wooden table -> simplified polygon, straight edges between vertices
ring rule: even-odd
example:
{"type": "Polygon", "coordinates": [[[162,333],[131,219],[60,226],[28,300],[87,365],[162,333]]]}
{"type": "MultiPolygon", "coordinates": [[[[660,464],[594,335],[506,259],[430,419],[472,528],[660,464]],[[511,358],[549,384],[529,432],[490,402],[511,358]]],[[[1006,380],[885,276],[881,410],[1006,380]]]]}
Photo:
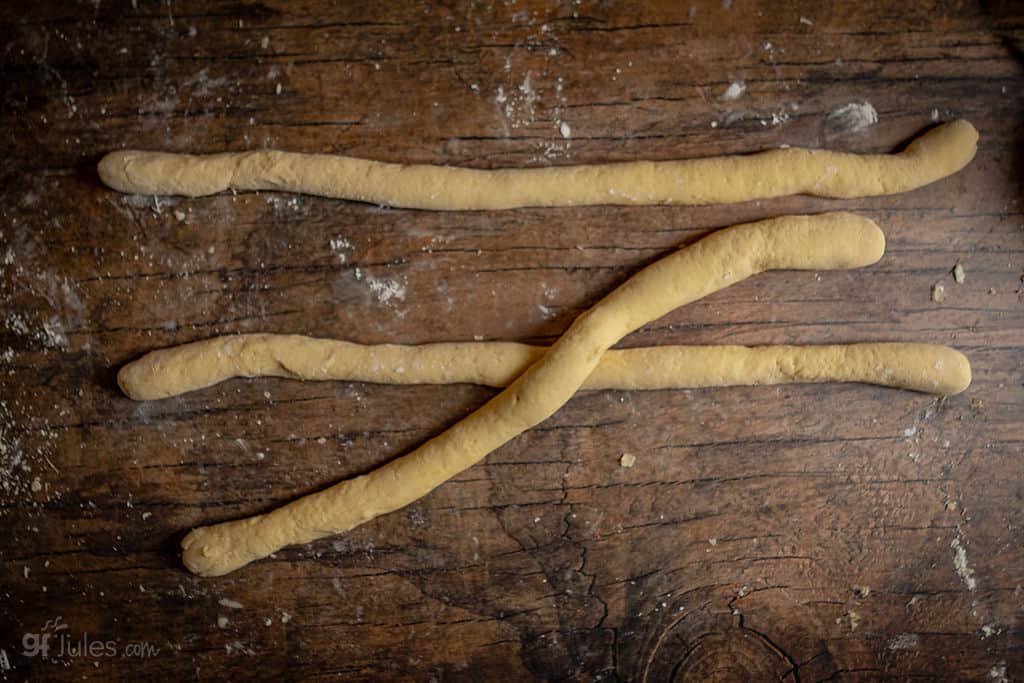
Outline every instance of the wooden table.
{"type": "Polygon", "coordinates": [[[121,3],[22,2],[3,19],[3,142],[0,237],[0,570],[0,667],[8,680],[625,680],[1013,680],[1024,676],[1022,454],[1024,217],[1021,212],[1024,19],[1012,2],[751,3],[427,3],[139,2],[121,3]],[[946,399],[858,384],[581,394],[555,415],[414,505],[336,538],[294,548],[217,580],[193,577],[180,564],[178,542],[191,527],[259,512],[394,458],[455,422],[495,393],[479,386],[390,386],[241,379],[164,402],[132,403],[115,386],[116,369],[149,350],[222,334],[258,331],[301,333],[372,343],[488,339],[551,343],[581,311],[642,266],[716,227],[776,214],[855,209],[884,226],[889,250],[879,265],[851,272],[777,272],[756,277],[677,311],[626,339],[625,345],[921,341],[952,345],[970,356],[975,381],[967,393],[946,399]],[[879,153],[896,149],[934,121],[970,119],[982,133],[977,158],[963,173],[907,195],[848,201],[795,198],[719,207],[607,207],[438,214],[278,193],[240,192],[198,199],[125,196],[101,186],[94,165],[104,152],[123,147],[194,152],[274,148],[488,168],[746,153],[787,144],[879,153]],[[835,114],[851,103],[873,105],[878,122],[835,114]],[[87,639],[104,651],[67,651],[87,639]],[[946,301],[931,301],[934,284],[945,285],[946,301]]]}

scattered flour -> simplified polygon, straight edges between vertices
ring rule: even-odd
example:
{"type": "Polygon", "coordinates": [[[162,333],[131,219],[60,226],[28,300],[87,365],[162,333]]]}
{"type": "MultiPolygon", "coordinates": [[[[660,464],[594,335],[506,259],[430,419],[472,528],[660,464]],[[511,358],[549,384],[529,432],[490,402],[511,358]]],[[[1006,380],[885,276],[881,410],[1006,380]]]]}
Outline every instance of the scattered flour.
{"type": "Polygon", "coordinates": [[[851,632],[856,631],[860,625],[861,617],[857,612],[851,610],[835,620],[835,624],[842,624],[845,620],[848,625],[851,632]]]}
{"type": "Polygon", "coordinates": [[[796,112],[800,106],[795,102],[784,106],[775,111],[751,111],[747,112],[737,111],[728,112],[718,121],[711,121],[711,127],[716,129],[720,125],[727,128],[745,120],[756,120],[762,127],[779,126],[791,120],[791,112],[796,112]]]}
{"type": "Polygon", "coordinates": [[[224,647],[224,653],[231,654],[235,652],[241,652],[241,653],[251,657],[256,655],[256,650],[255,650],[244,643],[240,640],[237,640],[232,643],[227,643],[224,647]]]}
{"type": "Polygon", "coordinates": [[[721,96],[722,100],[730,101],[735,100],[742,96],[746,90],[746,83],[743,81],[732,81],[721,96]]]}
{"type": "Polygon", "coordinates": [[[918,649],[920,639],[918,634],[914,633],[901,633],[892,637],[887,644],[890,651],[909,650],[918,649]]]}
{"type": "MultiPolygon", "coordinates": [[[[49,456],[53,451],[53,444],[57,437],[57,433],[51,430],[45,430],[38,434],[38,439],[26,440],[12,432],[12,427],[20,420],[25,418],[26,409],[14,398],[5,399],[0,398],[0,502],[9,503],[31,501],[34,495],[46,490],[49,497],[60,496],[38,476],[37,462],[57,472],[49,456]]],[[[0,506],[0,516],[4,515],[4,509],[0,506]]]]}
{"type": "Polygon", "coordinates": [[[29,338],[40,343],[46,348],[60,349],[67,350],[68,342],[63,325],[57,317],[52,317],[46,320],[36,329],[32,329],[26,319],[17,313],[12,313],[1,321],[6,328],[15,334],[29,338]]]}
{"type": "Polygon", "coordinates": [[[224,77],[218,78],[209,78],[209,68],[205,68],[184,82],[185,88],[190,91],[191,95],[195,97],[201,97],[209,95],[212,90],[222,87],[228,84],[228,78],[224,77]]]}
{"type": "Polygon", "coordinates": [[[50,348],[62,349],[64,350],[68,349],[68,340],[64,331],[63,326],[57,318],[53,317],[43,322],[41,332],[36,335],[44,345],[50,348]]]}
{"type": "Polygon", "coordinates": [[[528,71],[522,82],[511,93],[506,93],[503,87],[499,86],[496,92],[495,101],[510,127],[514,129],[532,124],[535,118],[535,106],[537,99],[537,94],[533,86],[531,73],[528,71]]]}
{"type": "Polygon", "coordinates": [[[365,279],[371,291],[377,298],[380,303],[385,304],[393,299],[401,300],[405,300],[406,290],[405,286],[394,280],[378,279],[367,276],[365,279]]]}
{"type": "Polygon", "coordinates": [[[18,496],[22,496],[28,493],[30,489],[29,476],[32,470],[21,448],[18,438],[8,433],[8,422],[12,419],[5,403],[0,402],[0,495],[0,499],[11,500],[18,496]]]}
{"type": "Polygon", "coordinates": [[[981,628],[981,639],[984,640],[990,637],[998,635],[1002,633],[1002,630],[997,623],[993,622],[993,623],[984,624],[981,628]]]}
{"type": "Polygon", "coordinates": [[[29,328],[24,318],[16,313],[11,313],[5,320],[6,327],[11,331],[17,334],[24,335],[29,335],[29,328]]]}
{"type": "Polygon", "coordinates": [[[1009,679],[1007,676],[1007,666],[1005,662],[1001,661],[992,666],[988,673],[988,678],[999,683],[1008,683],[1009,679]]]}
{"type": "Polygon", "coordinates": [[[975,572],[968,564],[966,551],[962,544],[962,537],[959,531],[950,544],[950,546],[954,551],[953,563],[957,573],[969,591],[974,591],[977,585],[974,576],[975,572]]]}
{"type": "Polygon", "coordinates": [[[353,244],[342,236],[338,236],[329,240],[330,247],[341,263],[345,263],[347,259],[347,254],[344,252],[353,248],[353,244]]]}
{"type": "Polygon", "coordinates": [[[264,199],[267,205],[272,206],[275,211],[283,211],[287,208],[297,212],[302,211],[308,211],[308,208],[303,205],[299,197],[291,196],[293,197],[271,194],[267,194],[264,199]]]}
{"type": "Polygon", "coordinates": [[[864,131],[878,122],[878,112],[868,101],[858,103],[850,103],[834,110],[828,115],[828,119],[835,122],[844,130],[855,133],[864,131]]]}

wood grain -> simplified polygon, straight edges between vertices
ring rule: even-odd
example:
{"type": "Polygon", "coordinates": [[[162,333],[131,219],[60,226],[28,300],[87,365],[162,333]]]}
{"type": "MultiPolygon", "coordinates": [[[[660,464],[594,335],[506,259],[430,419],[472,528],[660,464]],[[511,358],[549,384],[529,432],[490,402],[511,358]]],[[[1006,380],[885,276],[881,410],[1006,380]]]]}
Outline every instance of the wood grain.
{"type": "Polygon", "coordinates": [[[1022,509],[1024,298],[1024,217],[1021,210],[1024,18],[1011,2],[707,3],[214,3],[140,0],[136,3],[15,2],[1,21],[0,302],[0,658],[7,680],[269,679],[426,680],[1014,680],[1024,675],[1022,509]],[[639,268],[716,227],[772,215],[834,209],[862,211],[886,230],[889,251],[877,267],[846,273],[769,273],[679,310],[626,339],[625,345],[919,341],[952,345],[969,355],[974,386],[947,400],[867,386],[841,385],[582,393],[559,413],[407,510],[216,580],[192,578],[180,566],[177,544],[191,526],[252,514],[381,464],[434,435],[493,395],[481,387],[409,387],[237,380],[180,398],[140,405],[120,396],[113,378],[120,365],[152,349],[224,333],[265,331],[338,337],[366,343],[494,339],[549,343],[587,306],[639,268]],[[969,118],[981,132],[978,158],[954,178],[899,197],[831,202],[801,197],[723,207],[607,207],[442,214],[272,193],[239,193],[191,200],[121,196],[100,185],[94,164],[104,152],[124,147],[200,152],[274,148],[488,168],[744,153],[786,144],[878,152],[895,149],[934,121],[969,118]],[[52,639],[116,641],[118,656],[25,656],[23,635],[44,633],[52,639]],[[857,133],[829,113],[864,100],[876,107],[879,122],[857,133]],[[405,294],[381,302],[370,281],[396,282],[405,294]],[[151,656],[124,656],[124,647],[142,641],[160,649],[151,656]],[[747,91],[735,101],[720,96],[739,79],[747,91]],[[945,284],[947,301],[930,301],[935,283],[945,284]],[[967,274],[961,285],[949,273],[958,261],[967,274]],[[637,456],[635,468],[619,467],[624,451],[637,456]]]}

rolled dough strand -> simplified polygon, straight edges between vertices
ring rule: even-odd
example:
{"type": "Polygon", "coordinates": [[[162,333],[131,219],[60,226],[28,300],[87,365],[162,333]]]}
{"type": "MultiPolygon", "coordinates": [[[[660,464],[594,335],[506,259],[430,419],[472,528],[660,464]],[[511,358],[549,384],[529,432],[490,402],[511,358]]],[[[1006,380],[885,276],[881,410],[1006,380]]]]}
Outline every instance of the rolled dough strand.
{"type": "Polygon", "coordinates": [[[196,574],[210,576],[225,574],[292,544],[306,543],[347,530],[415,501],[527,429],[553,415],[583,384],[607,350],[627,334],[680,306],[768,269],[838,269],[859,267],[876,262],[884,251],[884,235],[874,222],[852,214],[836,213],[816,216],[786,216],[721,230],[641,270],[577,319],[541,359],[478,410],[409,453],[370,472],[293,501],[266,514],[194,529],[182,541],[184,565],[196,574]]]}
{"type": "MultiPolygon", "coordinates": [[[[136,400],[162,399],[205,388],[235,377],[283,377],[302,380],[338,380],[396,384],[438,384],[471,383],[503,388],[545,355],[546,347],[507,342],[462,342],[415,345],[369,345],[297,335],[246,334],[214,338],[154,351],[124,366],[118,374],[118,383],[127,396],[136,400]]],[[[960,393],[971,383],[970,363],[962,353],[944,346],[914,343],[868,343],[844,345],[798,346],[666,346],[607,351],[581,389],[646,390],[817,382],[858,382],[944,395],[960,393]]]]}
{"type": "Polygon", "coordinates": [[[687,205],[730,203],[798,194],[843,198],[885,195],[912,190],[957,172],[975,157],[978,133],[968,121],[958,120],[932,129],[914,140],[899,154],[865,155],[796,148],[778,149],[745,156],[728,156],[678,161],[646,161],[542,168],[486,170],[443,166],[394,164],[334,155],[265,151],[196,155],[121,150],[107,154],[99,163],[99,176],[110,188],[136,194],[203,196],[227,190],[280,190],[401,207],[438,210],[491,210],[533,206],[542,207],[615,204],[622,205],[678,204],[687,205]]]}

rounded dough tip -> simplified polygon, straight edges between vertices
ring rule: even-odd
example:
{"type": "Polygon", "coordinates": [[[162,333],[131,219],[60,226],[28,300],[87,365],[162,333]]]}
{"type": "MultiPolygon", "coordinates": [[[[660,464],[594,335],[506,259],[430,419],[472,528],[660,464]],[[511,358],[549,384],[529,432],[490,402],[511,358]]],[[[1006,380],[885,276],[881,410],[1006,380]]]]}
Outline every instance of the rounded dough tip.
{"type": "Polygon", "coordinates": [[[107,154],[98,162],[97,169],[101,181],[109,187],[122,192],[131,192],[132,190],[127,178],[126,167],[134,152],[127,150],[118,150],[107,154]]]}
{"type": "Polygon", "coordinates": [[[964,168],[976,155],[979,132],[967,119],[958,119],[950,122],[941,124],[929,130],[911,142],[907,149],[910,155],[926,160],[932,171],[939,172],[935,179],[950,175],[964,168]]]}
{"type": "Polygon", "coordinates": [[[830,214],[826,214],[834,217],[840,229],[854,233],[849,243],[857,248],[856,266],[862,266],[871,265],[878,262],[885,253],[886,241],[884,233],[880,226],[873,220],[862,215],[846,212],[837,212],[830,214]]]}
{"type": "Polygon", "coordinates": [[[970,363],[967,357],[962,353],[954,349],[947,349],[950,356],[951,365],[956,369],[949,373],[947,380],[946,395],[952,395],[959,394],[967,389],[970,385],[972,381],[972,371],[970,363]]]}
{"type": "Polygon", "coordinates": [[[210,577],[224,575],[227,571],[218,569],[218,561],[211,551],[211,545],[202,543],[205,530],[202,526],[190,531],[181,542],[182,552],[182,561],[185,567],[192,573],[199,576],[210,577]]]}
{"type": "Polygon", "coordinates": [[[145,400],[145,398],[137,394],[132,380],[133,370],[133,363],[129,363],[121,368],[117,374],[116,380],[119,387],[124,395],[133,400],[145,400]]]}
{"type": "Polygon", "coordinates": [[[886,239],[883,230],[873,221],[869,219],[863,219],[867,222],[864,225],[864,241],[867,248],[867,255],[871,264],[876,263],[883,257],[886,247],[886,239]]]}
{"type": "Polygon", "coordinates": [[[979,138],[979,132],[967,119],[957,119],[956,120],[943,124],[942,127],[947,128],[961,136],[972,144],[976,144],[979,138]]]}
{"type": "Polygon", "coordinates": [[[952,155],[957,170],[967,165],[975,156],[977,152],[977,144],[980,136],[978,131],[967,119],[958,119],[939,127],[946,130],[949,138],[953,140],[953,147],[956,153],[952,155]]]}
{"type": "Polygon", "coordinates": [[[164,399],[181,392],[169,391],[161,385],[159,368],[155,370],[152,366],[146,363],[147,356],[124,365],[117,373],[116,381],[123,394],[134,401],[147,401],[164,399]]]}

